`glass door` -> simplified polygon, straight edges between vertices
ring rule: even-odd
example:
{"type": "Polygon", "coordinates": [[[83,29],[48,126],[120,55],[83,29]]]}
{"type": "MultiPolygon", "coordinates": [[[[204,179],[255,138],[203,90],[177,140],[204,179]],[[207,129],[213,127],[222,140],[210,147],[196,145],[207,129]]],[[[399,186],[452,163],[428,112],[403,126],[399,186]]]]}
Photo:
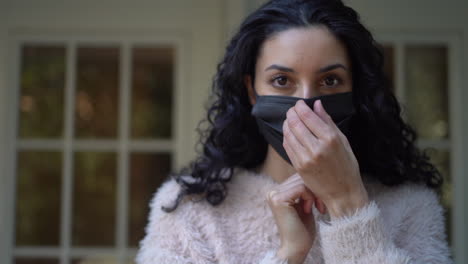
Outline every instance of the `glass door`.
{"type": "Polygon", "coordinates": [[[13,263],[21,264],[38,263],[48,264],[63,263],[132,263],[139,242],[143,237],[149,211],[149,201],[158,187],[167,177],[173,167],[175,146],[175,131],[174,116],[178,50],[177,44],[169,42],[155,43],[132,41],[82,39],[77,41],[41,41],[18,41],[17,46],[18,71],[16,83],[18,93],[16,110],[15,165],[15,182],[12,213],[14,226],[12,235],[13,263]]]}

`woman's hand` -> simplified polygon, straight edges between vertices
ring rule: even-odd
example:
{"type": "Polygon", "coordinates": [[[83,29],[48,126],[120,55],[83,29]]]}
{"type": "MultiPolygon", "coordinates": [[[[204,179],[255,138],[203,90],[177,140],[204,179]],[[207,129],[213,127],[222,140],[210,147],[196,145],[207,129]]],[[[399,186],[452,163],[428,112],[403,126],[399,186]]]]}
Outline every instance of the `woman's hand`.
{"type": "Polygon", "coordinates": [[[272,212],[279,231],[281,243],[280,249],[277,253],[279,258],[288,259],[289,263],[302,263],[307,255],[315,239],[316,234],[314,217],[312,207],[315,203],[319,211],[324,212],[323,204],[316,202],[316,197],[305,185],[303,180],[298,174],[294,174],[277,186],[272,190],[268,192],[267,199],[268,204],[272,212]]]}
{"type": "Polygon", "coordinates": [[[305,184],[325,205],[332,219],[351,214],[357,209],[365,206],[368,202],[367,192],[363,186],[358,163],[346,138],[326,112],[319,99],[314,104],[314,112],[301,100],[287,112],[287,118],[283,125],[284,140],[283,145],[294,167],[303,180],[305,184]]]}

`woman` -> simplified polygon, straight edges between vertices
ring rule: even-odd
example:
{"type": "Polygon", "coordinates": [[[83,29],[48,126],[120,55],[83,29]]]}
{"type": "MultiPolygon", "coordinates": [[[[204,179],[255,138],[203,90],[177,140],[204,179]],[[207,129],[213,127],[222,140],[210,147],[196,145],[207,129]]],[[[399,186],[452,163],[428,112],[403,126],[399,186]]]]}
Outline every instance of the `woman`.
{"type": "Polygon", "coordinates": [[[400,118],[400,107],[389,89],[384,77],[382,56],[372,36],[361,24],[356,12],[338,0],[274,0],[265,4],[247,18],[229,44],[224,57],[218,67],[213,86],[213,102],[208,111],[209,126],[202,132],[203,151],[186,171],[163,184],[153,198],[146,236],[141,242],[136,260],[138,264],[161,263],[417,263],[451,263],[445,235],[443,212],[436,193],[442,182],[440,174],[415,145],[415,132],[400,118]]]}

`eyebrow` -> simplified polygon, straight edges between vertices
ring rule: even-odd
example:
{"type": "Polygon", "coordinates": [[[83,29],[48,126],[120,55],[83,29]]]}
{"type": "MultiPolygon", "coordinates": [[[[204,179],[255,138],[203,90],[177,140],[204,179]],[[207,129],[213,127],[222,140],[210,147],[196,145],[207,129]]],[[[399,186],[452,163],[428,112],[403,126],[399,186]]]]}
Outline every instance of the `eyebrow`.
{"type": "MultiPolygon", "coordinates": [[[[341,68],[345,70],[345,71],[349,71],[348,70],[343,64],[338,63],[336,64],[329,65],[319,69],[317,72],[318,73],[323,73],[334,70],[334,69],[341,68]]],[[[294,73],[295,72],[292,68],[288,68],[288,67],[276,64],[273,64],[271,65],[265,69],[265,71],[272,70],[279,70],[285,72],[290,72],[294,73]]]]}
{"type": "Polygon", "coordinates": [[[323,73],[334,70],[335,69],[341,68],[346,71],[348,71],[348,70],[343,64],[337,63],[338,64],[334,64],[326,66],[318,70],[317,73],[323,73]]]}
{"type": "Polygon", "coordinates": [[[265,69],[265,71],[272,70],[279,70],[285,72],[296,72],[291,68],[290,68],[283,66],[275,64],[273,64],[271,65],[265,69]]]}

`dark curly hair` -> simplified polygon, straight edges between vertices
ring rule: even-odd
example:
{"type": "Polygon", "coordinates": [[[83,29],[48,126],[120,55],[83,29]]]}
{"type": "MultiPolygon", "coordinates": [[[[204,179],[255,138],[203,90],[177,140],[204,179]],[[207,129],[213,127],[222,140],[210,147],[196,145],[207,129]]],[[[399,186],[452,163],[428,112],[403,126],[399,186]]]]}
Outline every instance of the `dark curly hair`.
{"type": "Polygon", "coordinates": [[[173,205],[161,208],[167,212],[174,211],[184,196],[191,194],[200,194],[212,205],[219,205],[227,195],[226,182],[230,181],[235,168],[253,169],[264,161],[267,149],[267,143],[259,132],[255,120],[251,115],[252,106],[249,102],[247,89],[243,79],[247,75],[254,77],[256,61],[263,43],[275,34],[293,28],[308,27],[318,25],[326,26],[333,35],[345,45],[351,60],[353,80],[353,101],[356,111],[351,123],[348,139],[359,163],[361,172],[366,174],[389,186],[401,184],[408,181],[422,183],[432,188],[439,190],[442,184],[442,177],[436,168],[430,163],[427,155],[415,146],[416,132],[402,120],[400,107],[383,72],[383,57],[381,49],[371,34],[360,22],[358,14],[351,8],[346,6],[339,0],[273,0],[266,3],[247,17],[231,40],[226,49],[224,57],[217,67],[217,71],[212,86],[211,106],[207,109],[206,128],[199,127],[201,152],[198,157],[180,173],[172,176],[182,188],[173,205]]]}

